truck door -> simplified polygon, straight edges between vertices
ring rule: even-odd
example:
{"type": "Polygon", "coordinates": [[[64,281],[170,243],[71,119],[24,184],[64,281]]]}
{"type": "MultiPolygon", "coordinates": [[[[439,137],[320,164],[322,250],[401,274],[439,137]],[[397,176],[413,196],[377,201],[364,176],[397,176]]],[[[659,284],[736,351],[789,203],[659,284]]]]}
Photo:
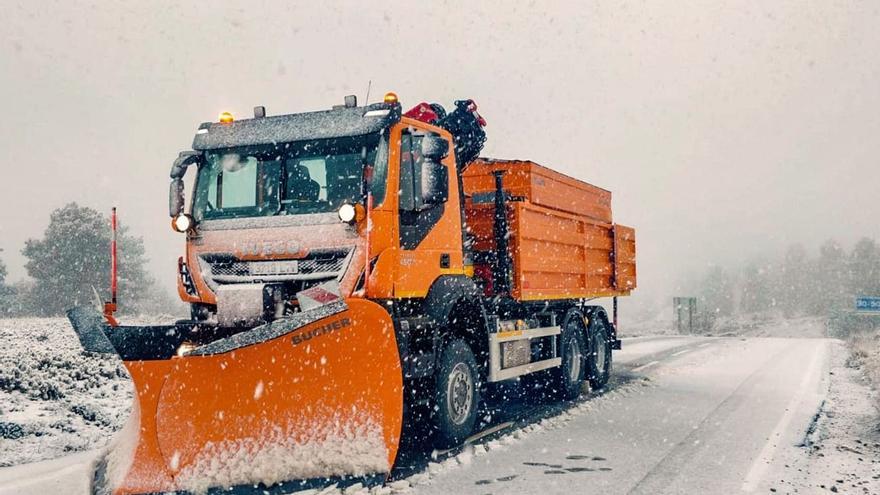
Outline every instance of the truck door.
{"type": "Polygon", "coordinates": [[[450,153],[440,162],[447,170],[446,184],[447,196],[446,201],[436,204],[425,204],[421,197],[425,181],[422,175],[425,158],[422,154],[422,143],[429,132],[409,127],[402,130],[400,142],[398,225],[399,229],[399,271],[395,283],[395,295],[399,297],[424,297],[434,280],[442,274],[463,273],[462,265],[461,224],[456,171],[452,144],[446,137],[450,153]]]}

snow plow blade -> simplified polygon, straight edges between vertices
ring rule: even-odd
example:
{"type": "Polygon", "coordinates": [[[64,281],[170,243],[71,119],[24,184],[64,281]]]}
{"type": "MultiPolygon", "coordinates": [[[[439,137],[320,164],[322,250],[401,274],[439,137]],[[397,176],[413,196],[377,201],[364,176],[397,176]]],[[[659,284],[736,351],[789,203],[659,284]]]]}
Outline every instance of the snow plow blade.
{"type": "Polygon", "coordinates": [[[206,341],[204,333],[214,331],[192,324],[144,327],[104,326],[97,312],[78,308],[67,313],[85,350],[118,353],[134,381],[136,396],[129,421],[110,446],[106,459],[96,478],[96,490],[118,494],[173,491],[201,493],[238,488],[272,492],[279,487],[299,488],[303,480],[382,476],[390,471],[398,451],[403,411],[402,375],[400,361],[391,318],[381,306],[367,300],[353,298],[312,309],[268,324],[220,338],[208,336],[209,343],[193,346],[192,340],[206,341]]]}

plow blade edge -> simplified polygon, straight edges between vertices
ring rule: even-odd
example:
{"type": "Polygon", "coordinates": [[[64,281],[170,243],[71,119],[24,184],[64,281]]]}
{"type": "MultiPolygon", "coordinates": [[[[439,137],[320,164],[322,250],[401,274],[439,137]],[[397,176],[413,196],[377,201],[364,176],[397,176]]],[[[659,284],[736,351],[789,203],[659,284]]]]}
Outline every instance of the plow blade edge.
{"type": "MultiPolygon", "coordinates": [[[[93,350],[106,349],[108,343],[120,354],[133,379],[137,396],[128,425],[115,439],[106,459],[106,485],[113,493],[139,493],[178,490],[203,493],[213,487],[268,486],[292,480],[362,476],[389,472],[397,453],[403,413],[402,371],[391,318],[381,306],[363,299],[350,299],[297,314],[293,318],[280,320],[181,352],[185,338],[165,333],[173,342],[151,340],[161,348],[161,357],[150,359],[130,336],[127,349],[120,349],[122,338],[113,334],[118,328],[102,327],[108,341],[104,343],[93,330],[76,329],[81,341],[98,341],[93,350]],[[125,354],[137,355],[139,359],[126,360],[125,354]],[[166,356],[175,344],[179,350],[166,356]]],[[[161,327],[152,327],[153,331],[133,331],[145,338],[161,327]]]]}

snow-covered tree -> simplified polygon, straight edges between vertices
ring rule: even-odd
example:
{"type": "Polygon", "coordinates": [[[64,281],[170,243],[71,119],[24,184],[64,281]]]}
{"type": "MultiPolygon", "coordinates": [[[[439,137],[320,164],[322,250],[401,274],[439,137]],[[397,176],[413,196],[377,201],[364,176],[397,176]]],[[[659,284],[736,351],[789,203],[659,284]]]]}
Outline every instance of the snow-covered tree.
{"type": "MultiPolygon", "coordinates": [[[[22,252],[28,260],[25,268],[34,281],[29,298],[35,305],[37,314],[56,315],[75,305],[90,304],[95,298],[92,287],[99,291],[102,299],[107,299],[110,273],[110,238],[109,219],[92,209],[71,203],[52,212],[49,225],[41,239],[29,239],[22,252]]],[[[146,258],[142,238],[130,235],[126,227],[120,227],[118,239],[119,269],[119,297],[135,307],[140,299],[151,292],[152,281],[145,271],[146,258]]]]}
{"type": "Polygon", "coordinates": [[[719,315],[742,313],[747,314],[780,311],[787,317],[807,315],[826,316],[837,310],[851,308],[854,296],[880,296],[880,246],[874,239],[861,238],[849,252],[832,239],[822,244],[818,256],[812,255],[800,244],[791,245],[782,256],[766,254],[752,258],[739,270],[726,270],[713,265],[703,275],[698,286],[702,310],[719,315]]]}
{"type": "Polygon", "coordinates": [[[814,306],[817,314],[823,315],[832,309],[842,307],[846,298],[851,295],[848,285],[850,277],[847,256],[842,246],[834,240],[827,240],[820,248],[819,257],[816,263],[815,274],[815,285],[811,290],[814,301],[814,306]]]}
{"type": "Polygon", "coordinates": [[[747,263],[742,272],[741,309],[747,313],[754,313],[768,310],[776,307],[775,275],[775,267],[772,261],[763,256],[753,258],[747,263]]]}
{"type": "Polygon", "coordinates": [[[811,287],[815,285],[813,281],[813,268],[806,249],[800,244],[793,244],[787,249],[781,264],[777,281],[775,285],[776,299],[785,316],[797,316],[812,312],[810,308],[813,299],[811,295],[811,287]]]}
{"type": "Polygon", "coordinates": [[[849,284],[852,295],[873,296],[880,296],[880,249],[874,239],[862,238],[854,246],[849,257],[849,284]]]}
{"type": "Polygon", "coordinates": [[[5,263],[0,259],[0,317],[8,316],[12,314],[13,298],[13,292],[12,288],[6,285],[6,277],[8,273],[5,263]]]}
{"type": "Polygon", "coordinates": [[[728,273],[721,266],[715,265],[710,267],[708,271],[701,282],[700,297],[700,302],[703,310],[714,316],[728,316],[732,314],[734,307],[734,282],[728,273]]]}

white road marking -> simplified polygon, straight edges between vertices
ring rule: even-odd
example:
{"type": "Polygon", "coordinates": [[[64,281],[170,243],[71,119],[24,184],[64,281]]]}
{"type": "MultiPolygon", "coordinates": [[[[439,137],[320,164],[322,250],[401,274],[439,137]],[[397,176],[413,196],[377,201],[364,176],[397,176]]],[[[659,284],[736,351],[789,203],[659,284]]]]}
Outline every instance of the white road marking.
{"type": "Polygon", "coordinates": [[[652,361],[648,363],[640,366],[633,369],[634,372],[638,372],[649,367],[659,363],[659,361],[652,361]]]}
{"type": "Polygon", "coordinates": [[[690,352],[689,348],[672,354],[672,356],[676,356],[690,352]]]}
{"type": "MultiPolygon", "coordinates": [[[[480,439],[504,429],[508,428],[514,425],[514,422],[508,421],[479,432],[467,438],[462,445],[468,445],[480,440],[480,439]]],[[[448,454],[457,448],[439,450],[434,450],[431,456],[435,459],[440,456],[448,454]]]]}
{"type": "Polygon", "coordinates": [[[467,438],[464,442],[464,444],[469,444],[474,442],[482,438],[492,434],[508,427],[513,426],[513,422],[508,421],[492,427],[477,433],[467,438]]]}
{"type": "Polygon", "coordinates": [[[820,345],[815,349],[806,372],[795,394],[787,406],[785,411],[759,454],[753,463],[743,482],[741,489],[746,492],[754,492],[771,463],[782,436],[791,421],[793,415],[802,401],[813,378],[822,369],[817,363],[826,346],[820,345]]]}

